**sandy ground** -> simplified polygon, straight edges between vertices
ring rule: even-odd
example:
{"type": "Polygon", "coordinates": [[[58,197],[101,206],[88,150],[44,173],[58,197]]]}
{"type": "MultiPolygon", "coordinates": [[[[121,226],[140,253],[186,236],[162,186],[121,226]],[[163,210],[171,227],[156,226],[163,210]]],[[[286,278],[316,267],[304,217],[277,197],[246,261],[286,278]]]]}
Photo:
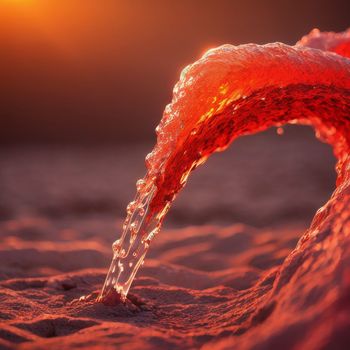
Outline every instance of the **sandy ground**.
{"type": "MultiPolygon", "coordinates": [[[[75,348],[132,349],[180,349],[247,348],[251,349],[294,348],[293,333],[302,334],[299,328],[289,328],[289,332],[280,334],[273,346],[259,332],[259,328],[269,329],[270,316],[276,304],[261,304],[274,286],[277,270],[294,247],[316,211],[329,197],[334,187],[334,161],[330,148],[316,141],[309,128],[287,128],[284,137],[274,135],[273,131],[239,140],[226,152],[216,155],[203,167],[195,171],[187,186],[176,201],[166,221],[164,230],[153,243],[146,261],[131,289],[130,298],[126,305],[108,306],[91,302],[74,302],[78,297],[98,291],[101,287],[111,258],[111,244],[118,236],[127,203],[133,197],[136,179],[144,175],[143,159],[150,147],[145,145],[95,148],[71,147],[19,147],[0,150],[0,301],[0,349],[71,349],[75,348]]],[[[309,307],[320,301],[315,295],[307,298],[309,307]]],[[[325,341],[318,348],[343,348],[339,344],[335,347],[325,341]]],[[[322,308],[318,307],[319,312],[311,315],[322,315],[322,308]]]]}

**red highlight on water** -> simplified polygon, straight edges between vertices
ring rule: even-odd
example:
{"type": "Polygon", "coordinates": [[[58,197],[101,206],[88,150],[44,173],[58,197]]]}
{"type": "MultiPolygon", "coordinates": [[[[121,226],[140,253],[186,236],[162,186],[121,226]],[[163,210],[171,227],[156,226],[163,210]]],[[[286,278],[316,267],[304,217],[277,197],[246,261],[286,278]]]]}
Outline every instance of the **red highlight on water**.
{"type": "Polygon", "coordinates": [[[114,257],[99,300],[107,303],[117,291],[124,300],[137,271],[142,263],[153,238],[159,231],[163,220],[177,194],[186,183],[191,171],[204,162],[213,152],[225,150],[237,137],[262,131],[272,126],[279,127],[288,123],[310,125],[314,127],[317,137],[333,146],[337,160],[337,188],[331,200],[316,215],[309,230],[302,238],[297,249],[317,231],[318,226],[328,218],[336,218],[344,206],[345,197],[334,204],[334,198],[342,193],[350,181],[350,59],[350,31],[342,33],[324,33],[314,30],[294,46],[277,43],[262,46],[253,44],[238,46],[226,45],[210,50],[196,62],[184,69],[174,89],[173,101],[165,108],[163,117],[157,129],[157,143],[153,151],[146,157],[147,175],[137,182],[137,193],[134,201],[129,204],[121,238],[113,244],[114,257]]]}

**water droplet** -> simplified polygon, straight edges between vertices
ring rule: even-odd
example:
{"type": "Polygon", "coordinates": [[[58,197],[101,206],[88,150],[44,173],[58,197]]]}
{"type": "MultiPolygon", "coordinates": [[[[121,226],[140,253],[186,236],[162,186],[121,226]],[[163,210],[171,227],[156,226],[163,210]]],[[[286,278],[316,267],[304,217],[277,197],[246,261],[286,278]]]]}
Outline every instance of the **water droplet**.
{"type": "Polygon", "coordinates": [[[144,242],[145,247],[148,249],[150,245],[151,241],[151,239],[147,238],[144,242]]]}
{"type": "Polygon", "coordinates": [[[139,222],[135,221],[131,223],[130,228],[132,231],[136,231],[135,230],[137,226],[137,223],[139,222]]]}
{"type": "Polygon", "coordinates": [[[124,250],[123,248],[120,252],[119,256],[122,258],[124,258],[126,254],[125,248],[124,250]]]}
{"type": "Polygon", "coordinates": [[[145,180],[141,179],[139,179],[136,183],[136,185],[137,191],[141,191],[144,187],[146,183],[145,180]]]}
{"type": "Polygon", "coordinates": [[[121,247],[121,243],[120,239],[118,240],[116,240],[112,245],[112,249],[115,253],[119,252],[119,251],[121,247]]]}
{"type": "Polygon", "coordinates": [[[136,205],[135,201],[133,201],[129,203],[127,207],[127,213],[130,214],[134,211],[136,205]]]}
{"type": "Polygon", "coordinates": [[[284,130],[283,127],[278,127],[276,130],[277,134],[279,135],[283,135],[284,134],[284,130]]]}

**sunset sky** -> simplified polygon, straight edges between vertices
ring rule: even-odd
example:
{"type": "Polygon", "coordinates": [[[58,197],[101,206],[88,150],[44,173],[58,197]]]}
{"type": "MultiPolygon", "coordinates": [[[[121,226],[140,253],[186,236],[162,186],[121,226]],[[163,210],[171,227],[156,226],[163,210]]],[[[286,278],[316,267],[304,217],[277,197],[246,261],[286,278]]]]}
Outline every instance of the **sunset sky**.
{"type": "Polygon", "coordinates": [[[341,31],[350,26],[348,1],[196,1],[46,0],[0,0],[0,44],[1,140],[2,144],[49,142],[111,142],[144,140],[154,137],[154,129],[161,117],[165,104],[170,101],[172,88],[184,66],[198,58],[209,48],[226,43],[238,44],[251,42],[260,43],[281,41],[292,44],[315,27],[325,30],[341,31]]]}

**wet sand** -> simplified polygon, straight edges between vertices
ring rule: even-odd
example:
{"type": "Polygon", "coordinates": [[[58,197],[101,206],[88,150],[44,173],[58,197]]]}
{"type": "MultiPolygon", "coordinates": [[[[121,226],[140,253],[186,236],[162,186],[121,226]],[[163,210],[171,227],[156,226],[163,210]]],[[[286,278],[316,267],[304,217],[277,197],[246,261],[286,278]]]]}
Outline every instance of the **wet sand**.
{"type": "MultiPolygon", "coordinates": [[[[239,140],[227,151],[215,156],[193,174],[171,210],[162,232],[153,242],[147,258],[132,287],[127,305],[107,306],[90,301],[76,302],[76,298],[96,292],[101,288],[111,257],[111,243],[118,237],[127,202],[133,198],[136,180],[144,174],[143,158],[151,146],[89,148],[77,147],[19,147],[1,150],[0,163],[1,192],[0,207],[0,291],[1,299],[0,322],[0,349],[71,349],[75,348],[104,349],[273,349],[277,348],[342,349],[349,339],[346,333],[350,320],[345,314],[349,306],[342,301],[347,292],[335,293],[339,270],[328,268],[318,287],[310,282],[310,288],[299,286],[300,293],[294,293],[295,301],[286,298],[288,287],[276,297],[276,288],[287,283],[280,276],[293,265],[286,258],[295,247],[318,207],[327,201],[334,187],[334,160],[329,147],[316,141],[309,128],[288,128],[283,137],[277,136],[273,131],[239,140]],[[321,328],[328,324],[327,332],[321,328]]],[[[290,273],[291,286],[297,285],[290,273]]]]}

